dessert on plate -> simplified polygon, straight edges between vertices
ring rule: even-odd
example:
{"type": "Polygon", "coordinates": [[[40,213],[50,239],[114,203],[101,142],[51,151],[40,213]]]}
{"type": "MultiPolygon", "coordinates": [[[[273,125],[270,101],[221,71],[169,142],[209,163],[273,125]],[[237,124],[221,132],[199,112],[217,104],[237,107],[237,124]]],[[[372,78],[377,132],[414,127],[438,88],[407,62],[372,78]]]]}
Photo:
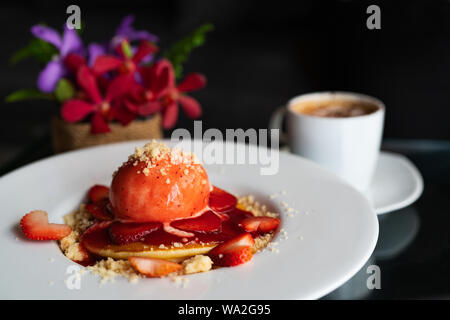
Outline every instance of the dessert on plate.
{"type": "Polygon", "coordinates": [[[192,153],[170,148],[163,143],[152,141],[141,148],[137,148],[113,175],[110,187],[99,185],[89,188],[87,204],[81,204],[80,209],[65,216],[65,224],[49,224],[46,211],[36,210],[24,216],[21,221],[22,230],[27,237],[34,240],[57,240],[62,251],[68,258],[104,276],[116,273],[132,278],[138,275],[153,277],[209,271],[212,267],[232,267],[248,262],[254,253],[265,247],[271,240],[280,223],[277,215],[269,212],[250,197],[238,198],[224,190],[212,185],[204,168],[192,153]]]}

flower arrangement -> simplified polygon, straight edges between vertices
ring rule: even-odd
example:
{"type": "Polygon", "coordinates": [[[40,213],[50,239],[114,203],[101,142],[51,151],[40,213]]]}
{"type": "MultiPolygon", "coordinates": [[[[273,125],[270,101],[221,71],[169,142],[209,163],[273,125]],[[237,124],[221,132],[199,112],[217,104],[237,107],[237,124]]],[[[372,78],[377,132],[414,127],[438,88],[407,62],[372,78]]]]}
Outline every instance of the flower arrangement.
{"type": "Polygon", "coordinates": [[[137,118],[147,118],[158,113],[162,115],[162,127],[166,129],[174,127],[178,118],[179,107],[191,118],[200,117],[202,110],[199,102],[186,94],[206,86],[206,78],[200,73],[191,73],[182,79],[182,66],[193,49],[204,43],[206,33],[212,30],[212,24],[203,25],[162,53],[157,45],[158,37],[144,30],[135,30],[133,26],[134,17],[130,15],[123,19],[111,40],[103,43],[94,43],[84,46],[78,31],[64,27],[62,36],[55,30],[45,25],[35,25],[31,29],[34,38],[27,47],[17,52],[12,58],[13,63],[32,56],[45,65],[37,80],[37,89],[28,89],[15,91],[6,97],[6,101],[11,102],[27,99],[53,99],[61,103],[60,115],[64,121],[69,123],[90,122],[90,134],[99,134],[111,132],[110,123],[117,122],[125,127],[137,118]]]}

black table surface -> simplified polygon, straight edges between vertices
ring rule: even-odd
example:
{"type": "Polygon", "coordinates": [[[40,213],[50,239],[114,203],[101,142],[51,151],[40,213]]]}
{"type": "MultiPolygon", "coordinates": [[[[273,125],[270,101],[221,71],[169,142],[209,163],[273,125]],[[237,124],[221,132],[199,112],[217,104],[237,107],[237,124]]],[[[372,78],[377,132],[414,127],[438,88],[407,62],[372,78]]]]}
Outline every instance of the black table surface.
{"type": "MultiPolygon", "coordinates": [[[[384,141],[382,149],[403,154],[409,158],[418,168],[424,178],[424,191],[420,198],[413,204],[400,210],[379,216],[380,233],[377,245],[372,255],[364,267],[352,278],[343,285],[328,295],[323,299],[413,299],[417,298],[430,299],[450,299],[450,141],[410,140],[395,140],[389,139],[384,141]],[[381,289],[368,289],[367,282],[371,274],[367,268],[371,265],[379,266],[381,289]]],[[[13,160],[0,167],[0,176],[21,166],[51,155],[51,148],[48,137],[33,143],[13,160]]]]}
{"type": "Polygon", "coordinates": [[[409,158],[418,168],[424,178],[424,191],[420,198],[413,204],[400,210],[378,216],[379,220],[379,238],[374,252],[366,264],[355,276],[333,292],[324,299],[450,299],[450,141],[392,140],[386,140],[383,144],[383,149],[403,154],[409,158]],[[368,289],[367,282],[372,273],[366,269],[371,265],[379,266],[381,289],[368,289]]]}

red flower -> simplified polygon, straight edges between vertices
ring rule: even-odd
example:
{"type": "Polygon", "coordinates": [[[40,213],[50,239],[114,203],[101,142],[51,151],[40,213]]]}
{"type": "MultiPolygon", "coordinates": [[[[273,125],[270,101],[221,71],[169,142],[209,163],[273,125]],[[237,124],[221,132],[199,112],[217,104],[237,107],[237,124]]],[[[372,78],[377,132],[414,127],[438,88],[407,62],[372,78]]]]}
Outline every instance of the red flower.
{"type": "Polygon", "coordinates": [[[130,111],[142,116],[146,116],[161,111],[162,109],[160,98],[165,91],[169,87],[169,83],[174,81],[169,77],[174,75],[170,73],[168,67],[169,62],[166,60],[162,60],[149,67],[140,67],[140,73],[142,81],[142,85],[137,84],[132,89],[129,95],[129,99],[125,99],[125,104],[130,111]]]}
{"type": "Polygon", "coordinates": [[[134,82],[132,75],[122,75],[118,76],[111,81],[107,87],[105,97],[102,96],[98,87],[97,80],[92,71],[86,65],[82,65],[78,70],[77,75],[77,81],[79,85],[83,90],[87,100],[76,99],[72,99],[65,102],[62,107],[61,112],[63,119],[69,122],[77,122],[92,114],[91,121],[91,132],[95,134],[108,132],[111,131],[106,121],[116,119],[125,125],[134,119],[135,115],[133,114],[124,107],[121,100],[126,93],[128,93],[134,82]]]}
{"type": "Polygon", "coordinates": [[[178,103],[189,118],[198,118],[202,112],[199,102],[193,98],[183,93],[199,90],[206,86],[206,79],[202,74],[196,73],[189,73],[181,82],[177,87],[175,84],[175,79],[173,75],[174,73],[172,65],[169,63],[167,68],[169,73],[169,85],[162,95],[161,100],[163,111],[163,128],[172,128],[176,123],[178,116],[178,103]]]}
{"type": "Polygon", "coordinates": [[[73,53],[70,53],[65,57],[64,62],[66,66],[72,73],[77,74],[78,70],[83,66],[86,65],[86,60],[81,55],[73,53]]]}
{"type": "Polygon", "coordinates": [[[146,115],[161,111],[163,114],[163,122],[162,124],[164,128],[172,128],[175,124],[178,117],[178,103],[189,118],[198,118],[201,114],[201,107],[197,100],[184,94],[185,92],[189,92],[201,89],[206,85],[206,79],[203,75],[196,73],[191,73],[176,87],[173,66],[168,60],[162,59],[151,67],[144,67],[140,69],[143,82],[143,86],[138,87],[137,91],[134,95],[134,102],[127,100],[125,103],[130,111],[142,115],[146,115]]]}
{"type": "Polygon", "coordinates": [[[116,70],[122,74],[129,73],[133,73],[137,71],[139,63],[147,56],[158,51],[158,47],[154,45],[147,41],[141,41],[141,42],[137,50],[133,56],[130,56],[130,53],[125,52],[123,48],[128,48],[128,51],[131,50],[127,41],[125,39],[117,48],[120,57],[118,57],[107,55],[101,55],[97,57],[94,63],[93,69],[96,74],[102,74],[106,72],[116,70]]]}

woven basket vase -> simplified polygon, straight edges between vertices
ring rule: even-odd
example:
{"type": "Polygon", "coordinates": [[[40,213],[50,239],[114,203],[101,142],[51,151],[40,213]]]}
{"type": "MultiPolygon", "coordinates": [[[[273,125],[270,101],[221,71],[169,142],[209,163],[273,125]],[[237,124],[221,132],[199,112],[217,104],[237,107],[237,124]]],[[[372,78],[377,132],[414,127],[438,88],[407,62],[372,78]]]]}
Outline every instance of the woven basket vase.
{"type": "Polygon", "coordinates": [[[59,153],[72,150],[93,146],[130,140],[147,139],[158,139],[163,137],[161,125],[161,115],[157,114],[148,119],[142,120],[135,120],[125,127],[118,123],[109,123],[112,132],[100,134],[91,134],[90,129],[90,123],[68,123],[56,116],[52,118],[51,128],[53,149],[55,153],[59,153]]]}

